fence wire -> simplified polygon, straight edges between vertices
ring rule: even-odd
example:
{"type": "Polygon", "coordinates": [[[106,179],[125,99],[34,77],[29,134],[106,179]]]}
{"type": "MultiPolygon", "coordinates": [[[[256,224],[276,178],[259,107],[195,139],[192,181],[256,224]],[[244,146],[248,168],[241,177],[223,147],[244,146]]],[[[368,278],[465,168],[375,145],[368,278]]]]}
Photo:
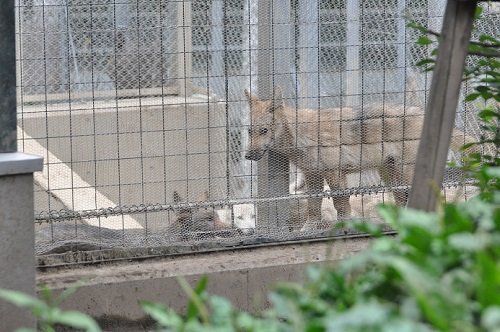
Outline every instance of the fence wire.
{"type": "MultiPolygon", "coordinates": [[[[158,246],[203,242],[213,243],[256,240],[281,241],[317,235],[321,224],[331,224],[338,220],[348,198],[352,217],[378,222],[374,205],[400,198],[408,187],[417,144],[418,120],[414,113],[423,110],[431,76],[418,71],[414,64],[431,51],[426,47],[416,45],[417,33],[405,26],[407,17],[439,32],[445,1],[360,0],[190,0],[16,0],[19,148],[45,157],[44,172],[35,174],[36,248],[38,254],[75,249],[80,250],[158,246]],[[277,119],[285,107],[296,118],[287,118],[291,136],[285,139],[271,128],[265,128],[257,116],[259,109],[272,110],[277,119]],[[278,158],[272,153],[261,160],[250,153],[269,130],[274,136],[265,146],[289,158],[278,158]],[[329,174],[330,181],[320,171],[323,162],[339,174],[329,174]],[[301,118],[304,108],[327,110],[301,118]],[[377,173],[377,160],[395,162],[377,173]],[[257,97],[275,99],[272,103],[248,102],[257,97]],[[324,134],[330,132],[339,140],[329,142],[324,134]],[[391,144],[384,143],[389,133],[396,137],[391,144]],[[355,132],[363,141],[349,142],[355,132]],[[402,154],[395,160],[390,151],[402,154]],[[306,158],[297,156],[310,149],[306,158]],[[322,174],[311,178],[311,171],[322,174]]],[[[456,127],[462,134],[456,139],[463,143],[481,134],[474,115],[477,105],[462,103],[457,111],[456,127]]],[[[444,193],[448,199],[465,199],[474,193],[470,185],[457,187],[463,176],[448,169],[444,193]]],[[[499,8],[486,3],[485,18],[477,22],[477,34],[499,35],[499,8]]],[[[450,159],[458,157],[451,151],[450,159]]],[[[464,93],[471,87],[465,84],[464,93]]]]}

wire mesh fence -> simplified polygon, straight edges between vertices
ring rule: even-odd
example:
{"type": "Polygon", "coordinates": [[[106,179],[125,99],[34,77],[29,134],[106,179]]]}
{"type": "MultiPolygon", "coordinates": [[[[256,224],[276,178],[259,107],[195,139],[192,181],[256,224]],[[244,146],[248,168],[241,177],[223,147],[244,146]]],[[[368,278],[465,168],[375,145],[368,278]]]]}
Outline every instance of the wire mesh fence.
{"type": "MultiPolygon", "coordinates": [[[[364,218],[376,222],[375,206],[378,202],[403,201],[411,173],[430,76],[415,69],[415,63],[430,50],[415,44],[417,33],[405,27],[407,17],[438,31],[444,8],[444,0],[403,1],[315,0],[192,0],[17,0],[17,40],[19,149],[45,156],[44,172],[35,175],[35,194],[37,253],[108,248],[166,246],[181,244],[233,245],[258,241],[276,241],[323,235],[321,227],[342,218],[364,218]]],[[[474,107],[463,103],[457,112],[457,144],[479,136],[474,107]]],[[[487,4],[485,19],[477,23],[479,31],[498,36],[498,8],[487,4]]],[[[448,188],[444,190],[448,197],[471,195],[470,187],[448,188]]],[[[461,177],[450,171],[447,184],[456,185],[461,177]]]]}

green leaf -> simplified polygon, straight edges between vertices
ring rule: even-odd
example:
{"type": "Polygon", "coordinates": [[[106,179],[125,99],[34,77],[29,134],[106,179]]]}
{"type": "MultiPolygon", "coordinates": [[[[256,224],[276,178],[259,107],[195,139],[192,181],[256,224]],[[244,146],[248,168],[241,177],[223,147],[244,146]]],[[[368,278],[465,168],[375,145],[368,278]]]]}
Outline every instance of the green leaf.
{"type": "Polygon", "coordinates": [[[449,244],[454,248],[466,252],[477,252],[483,250],[491,244],[491,237],[486,234],[476,233],[478,234],[470,233],[457,233],[459,234],[454,234],[449,237],[449,244]]]}
{"type": "Polygon", "coordinates": [[[200,279],[194,289],[192,289],[188,282],[184,278],[178,277],[177,280],[186,294],[189,298],[189,301],[187,309],[187,321],[199,318],[205,323],[209,323],[209,316],[208,311],[204,304],[201,296],[205,290],[208,280],[206,276],[200,277],[200,279]]]}
{"type": "Polygon", "coordinates": [[[370,331],[376,331],[381,326],[388,322],[390,310],[387,306],[374,300],[367,303],[358,303],[351,308],[343,312],[331,316],[326,319],[326,326],[328,331],[361,331],[365,330],[370,331]]]}
{"type": "Polygon", "coordinates": [[[225,324],[229,324],[231,322],[231,318],[233,313],[233,308],[230,302],[226,299],[222,297],[218,296],[212,296],[208,299],[211,306],[211,313],[212,322],[217,325],[225,324]]]}
{"type": "Polygon", "coordinates": [[[45,303],[36,298],[18,291],[9,290],[5,289],[0,289],[0,298],[6,301],[19,307],[26,308],[34,310],[34,309],[43,310],[49,307],[45,303]]]}
{"type": "Polygon", "coordinates": [[[481,326],[486,329],[485,330],[493,332],[499,332],[500,330],[500,306],[493,306],[486,309],[481,317],[481,326]]]}
{"type": "Polygon", "coordinates": [[[423,227],[432,232],[436,232],[440,230],[436,223],[437,216],[435,214],[426,212],[419,210],[407,208],[408,209],[401,209],[399,216],[401,224],[408,225],[415,225],[423,227]]]}
{"type": "Polygon", "coordinates": [[[493,167],[488,167],[485,171],[487,175],[493,178],[500,179],[500,166],[491,166],[493,167]]]}
{"type": "Polygon", "coordinates": [[[421,60],[416,63],[415,65],[420,67],[428,64],[435,64],[436,61],[433,59],[427,58],[422,60],[421,60]]]}
{"type": "Polygon", "coordinates": [[[427,28],[424,26],[414,21],[409,21],[411,22],[407,23],[407,27],[416,29],[417,30],[423,33],[427,33],[427,28]]]}
{"type": "Polygon", "coordinates": [[[475,11],[474,18],[476,20],[480,19],[481,16],[484,10],[483,7],[479,6],[477,6],[475,11]]]}
{"type": "Polygon", "coordinates": [[[476,100],[477,98],[481,96],[481,94],[479,93],[472,93],[470,94],[465,97],[465,101],[468,102],[476,100]]]}
{"type": "Polygon", "coordinates": [[[433,42],[429,37],[425,36],[421,36],[417,39],[416,44],[424,46],[432,44],[433,42]]]}
{"type": "Polygon", "coordinates": [[[379,214],[384,220],[386,222],[394,226],[398,224],[399,209],[396,205],[384,204],[380,204],[378,205],[377,206],[377,210],[379,214]]]}
{"type": "Polygon", "coordinates": [[[479,36],[479,41],[483,43],[485,43],[489,42],[489,43],[498,45],[500,44],[500,40],[497,39],[492,36],[483,34],[479,36]]]}
{"type": "Polygon", "coordinates": [[[54,322],[75,328],[79,329],[83,329],[88,332],[100,332],[101,330],[95,321],[90,317],[80,312],[76,311],[61,311],[55,318],[54,322]]]}
{"type": "Polygon", "coordinates": [[[478,252],[477,255],[478,284],[478,299],[483,308],[495,305],[496,306],[500,306],[500,298],[499,294],[500,284],[500,266],[497,266],[498,263],[495,259],[484,252],[478,252]]]}
{"type": "Polygon", "coordinates": [[[146,301],[142,301],[140,304],[144,311],[149,315],[162,327],[172,327],[176,329],[176,330],[180,330],[183,325],[182,318],[172,310],[162,304],[146,301]]]}

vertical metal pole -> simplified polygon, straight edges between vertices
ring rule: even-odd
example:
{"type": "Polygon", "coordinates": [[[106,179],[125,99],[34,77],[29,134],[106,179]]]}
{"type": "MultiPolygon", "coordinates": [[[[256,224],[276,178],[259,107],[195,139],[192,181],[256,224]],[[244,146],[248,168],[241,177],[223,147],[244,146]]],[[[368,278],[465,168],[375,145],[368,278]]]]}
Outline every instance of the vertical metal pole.
{"type": "Polygon", "coordinates": [[[14,1],[7,1],[0,6],[0,100],[0,153],[5,152],[17,152],[16,109],[16,65],[15,52],[16,48],[15,39],[15,18],[14,1]]]}
{"type": "Polygon", "coordinates": [[[346,94],[346,106],[351,107],[355,107],[360,105],[360,94],[361,90],[360,81],[361,70],[360,57],[360,44],[361,46],[360,29],[361,20],[360,13],[360,0],[347,0],[346,17],[347,21],[346,42],[346,94]]]}
{"type": "Polygon", "coordinates": [[[298,103],[299,107],[308,108],[316,108],[319,104],[319,94],[320,90],[319,83],[319,23],[320,19],[319,14],[319,5],[318,0],[299,0],[299,24],[300,28],[299,43],[300,65],[299,72],[299,94],[298,103]]]}
{"type": "Polygon", "coordinates": [[[455,116],[466,57],[473,24],[475,10],[478,4],[474,1],[466,1],[448,0],[445,13],[438,51],[437,61],[433,75],[421,139],[418,151],[414,177],[408,205],[413,208],[429,211],[435,210],[437,201],[436,190],[441,187],[455,116]]]}
{"type": "Polygon", "coordinates": [[[397,51],[397,79],[400,85],[398,89],[404,93],[406,89],[406,24],[405,20],[404,13],[406,6],[406,0],[398,0],[397,7],[397,43],[396,47],[397,51]]]}
{"type": "Polygon", "coordinates": [[[223,0],[213,0],[211,3],[211,46],[210,44],[211,52],[211,74],[210,72],[211,88],[214,93],[223,98],[227,97],[226,96],[225,86],[226,88],[224,73],[224,63],[226,55],[224,49],[224,25],[223,0]]]}
{"type": "Polygon", "coordinates": [[[177,38],[178,65],[177,80],[179,83],[179,94],[183,96],[189,96],[192,92],[192,84],[191,80],[192,72],[192,30],[191,0],[182,0],[177,3],[177,25],[178,29],[177,38]]]}
{"type": "MultiPolygon", "coordinates": [[[[290,2],[285,0],[260,0],[258,11],[258,70],[258,96],[262,99],[269,99],[273,97],[273,88],[278,85],[282,90],[285,97],[291,96],[293,83],[291,69],[290,27],[289,23],[290,13],[290,2]]],[[[274,197],[285,196],[289,194],[289,162],[285,156],[270,152],[267,156],[258,162],[258,188],[260,197],[274,197]]],[[[262,228],[268,227],[285,226],[288,221],[288,206],[287,201],[269,204],[259,204],[258,209],[258,216],[257,227],[262,228]]]]}

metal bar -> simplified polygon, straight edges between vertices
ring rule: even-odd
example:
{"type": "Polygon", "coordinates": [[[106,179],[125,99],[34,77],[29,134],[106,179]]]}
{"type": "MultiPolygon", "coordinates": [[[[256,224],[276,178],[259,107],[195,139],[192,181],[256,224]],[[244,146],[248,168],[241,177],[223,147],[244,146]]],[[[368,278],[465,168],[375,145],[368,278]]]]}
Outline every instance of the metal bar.
{"type": "Polygon", "coordinates": [[[298,100],[299,107],[308,108],[317,108],[319,104],[319,52],[320,48],[319,37],[319,24],[320,20],[318,0],[299,0],[299,25],[300,29],[299,46],[300,58],[299,81],[300,86],[298,100]]]}
{"type": "MultiPolygon", "coordinates": [[[[291,96],[292,86],[290,67],[290,36],[289,22],[290,14],[290,2],[283,0],[260,0],[258,11],[258,67],[257,71],[258,77],[258,96],[262,99],[268,99],[273,98],[273,91],[275,87],[280,87],[285,97],[291,96]]],[[[272,197],[288,195],[289,180],[288,173],[289,163],[286,157],[271,152],[258,163],[258,183],[259,197],[272,197]]],[[[287,205],[281,202],[275,204],[265,203],[258,204],[258,219],[257,228],[274,227],[285,224],[288,220],[287,205]]]]}
{"type": "Polygon", "coordinates": [[[192,81],[191,83],[192,73],[192,16],[191,1],[182,0],[177,3],[177,51],[178,55],[177,80],[179,88],[179,94],[182,96],[188,96],[192,94],[192,81]]]}
{"type": "Polygon", "coordinates": [[[224,18],[224,5],[222,0],[214,0],[211,4],[211,36],[210,53],[212,54],[210,72],[210,86],[213,92],[222,98],[226,98],[225,80],[228,79],[224,76],[225,68],[224,62],[227,56],[224,47],[224,31],[225,27],[224,18]]]}
{"type": "Polygon", "coordinates": [[[429,211],[435,210],[437,201],[436,193],[442,182],[455,116],[466,57],[473,24],[474,15],[477,5],[476,1],[462,2],[450,0],[447,3],[438,51],[437,63],[434,71],[422,134],[422,138],[419,146],[412,187],[408,207],[429,211]]]}
{"type": "Polygon", "coordinates": [[[16,49],[15,36],[15,16],[14,1],[6,1],[0,8],[0,101],[0,152],[17,152],[16,111],[16,62],[15,53],[16,49]]]}
{"type": "Polygon", "coordinates": [[[359,57],[361,41],[360,30],[361,21],[360,12],[360,0],[347,0],[347,8],[346,12],[347,26],[346,37],[347,35],[346,46],[346,91],[345,89],[346,100],[345,105],[349,107],[355,107],[360,105],[361,84],[360,79],[361,73],[360,56],[359,57]]]}

